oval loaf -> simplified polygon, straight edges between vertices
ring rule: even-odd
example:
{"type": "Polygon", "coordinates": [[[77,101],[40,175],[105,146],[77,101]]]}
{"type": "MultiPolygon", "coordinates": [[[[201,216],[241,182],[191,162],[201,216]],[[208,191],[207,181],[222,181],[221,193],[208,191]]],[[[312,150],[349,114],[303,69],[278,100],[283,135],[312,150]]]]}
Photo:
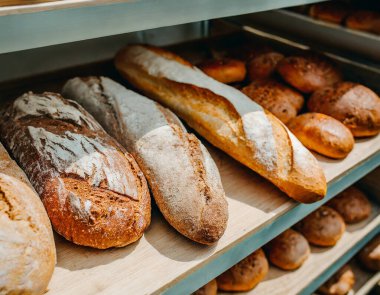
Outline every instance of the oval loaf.
{"type": "Polygon", "coordinates": [[[8,106],[0,120],[0,137],[26,173],[42,200],[55,230],[69,240],[77,244],[98,248],[122,247],[139,239],[150,222],[150,198],[146,181],[135,160],[112,138],[100,126],[84,109],[74,102],[63,99],[60,95],[53,93],[34,94],[26,93],[8,106]]]}
{"type": "Polygon", "coordinates": [[[63,94],[67,97],[75,100],[90,112],[100,123],[104,128],[132,153],[147,178],[149,184],[159,209],[170,224],[182,234],[195,241],[206,244],[214,243],[221,237],[225,230],[227,224],[228,214],[227,203],[217,167],[205,147],[193,134],[189,134],[176,116],[172,112],[153,101],[126,88],[110,79],[103,77],[90,77],[86,78],[75,78],[68,81],[63,88],[63,94]]]}

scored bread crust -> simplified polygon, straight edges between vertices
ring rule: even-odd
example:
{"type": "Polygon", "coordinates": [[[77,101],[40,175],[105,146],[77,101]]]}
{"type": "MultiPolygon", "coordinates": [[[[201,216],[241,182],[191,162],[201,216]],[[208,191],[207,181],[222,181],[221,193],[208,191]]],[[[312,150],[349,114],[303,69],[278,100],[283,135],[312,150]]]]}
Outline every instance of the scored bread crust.
{"type": "Polygon", "coordinates": [[[136,162],[115,140],[108,136],[98,123],[82,108],[77,103],[63,99],[60,95],[46,92],[42,94],[27,93],[17,99],[6,108],[0,120],[0,136],[2,140],[26,173],[37,192],[40,196],[55,230],[67,239],[77,244],[98,248],[122,247],[139,239],[150,222],[150,198],[146,181],[136,162]]]}
{"type": "Polygon", "coordinates": [[[205,244],[215,243],[223,234],[227,225],[228,213],[227,203],[217,167],[207,150],[193,134],[189,134],[176,116],[172,112],[147,98],[127,89],[121,85],[105,77],[72,78],[63,86],[63,93],[66,97],[75,100],[85,108],[96,118],[109,134],[113,136],[127,149],[133,154],[147,179],[157,204],[167,221],[182,234],[195,241],[205,244]]]}
{"type": "Polygon", "coordinates": [[[159,48],[140,45],[131,45],[120,51],[117,55],[115,61],[116,66],[122,76],[147,95],[173,110],[193,128],[210,142],[244,164],[268,179],[295,200],[308,203],[320,200],[326,194],[326,181],[322,170],[314,156],[310,153],[280,121],[238,90],[218,82],[212,79],[186,61],[174,54],[159,48]]]}

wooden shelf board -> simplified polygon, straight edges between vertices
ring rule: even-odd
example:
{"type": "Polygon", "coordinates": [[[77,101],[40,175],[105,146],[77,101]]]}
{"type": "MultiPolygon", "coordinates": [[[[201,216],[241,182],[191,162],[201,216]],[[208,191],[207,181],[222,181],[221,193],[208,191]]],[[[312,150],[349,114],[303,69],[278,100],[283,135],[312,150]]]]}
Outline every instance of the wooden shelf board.
{"type": "MultiPolygon", "coordinates": [[[[49,294],[92,294],[104,292],[110,294],[118,293],[139,294],[163,293],[170,294],[183,294],[190,293],[240,260],[321,205],[333,196],[331,192],[323,201],[309,205],[299,204],[289,199],[273,185],[219,151],[209,148],[219,168],[229,204],[229,223],[225,234],[216,245],[210,247],[199,245],[183,237],[167,224],[155,209],[153,213],[152,225],[139,242],[125,248],[100,251],[74,245],[57,236],[56,242],[58,255],[58,263],[49,288],[49,294]]],[[[341,161],[328,160],[321,157],[317,157],[325,171],[330,186],[335,194],[351,184],[380,164],[380,136],[369,139],[358,141],[352,153],[345,159],[341,161]]]]}

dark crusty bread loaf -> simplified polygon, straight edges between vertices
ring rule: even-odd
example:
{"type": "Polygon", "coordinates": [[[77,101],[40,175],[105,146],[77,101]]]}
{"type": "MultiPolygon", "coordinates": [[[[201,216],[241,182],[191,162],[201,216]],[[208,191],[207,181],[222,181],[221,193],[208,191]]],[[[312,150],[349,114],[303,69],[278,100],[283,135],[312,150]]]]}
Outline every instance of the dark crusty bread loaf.
{"type": "Polygon", "coordinates": [[[264,252],[262,249],[258,249],[247,257],[217,277],[218,289],[222,291],[235,292],[243,292],[248,291],[252,289],[264,279],[267,274],[269,269],[269,265],[264,252]]]}
{"type": "Polygon", "coordinates": [[[306,147],[323,155],[333,158],[344,158],[350,153],[354,145],[354,139],[352,134],[348,128],[339,121],[330,116],[319,113],[304,113],[290,120],[287,125],[288,127],[293,133],[306,147]]]}
{"type": "Polygon", "coordinates": [[[221,83],[209,77],[186,61],[173,53],[154,47],[139,45],[130,45],[119,52],[116,57],[115,64],[120,73],[134,85],[148,96],[167,106],[210,142],[244,164],[271,181],[291,197],[302,202],[313,202],[322,198],[326,191],[326,181],[322,170],[317,161],[313,156],[277,118],[257,104],[241,92],[227,85],[221,83]]]}
{"type": "Polygon", "coordinates": [[[109,134],[113,136],[132,154],[138,163],[147,179],[153,195],[160,210],[169,223],[181,233],[191,239],[200,243],[209,244],[216,242],[223,234],[227,225],[228,213],[227,203],[217,167],[207,150],[193,134],[189,134],[176,116],[172,112],[153,101],[145,97],[127,89],[121,85],[105,77],[89,77],[87,78],[75,78],[68,81],[63,88],[64,96],[77,101],[93,115],[109,134]]]}
{"type": "Polygon", "coordinates": [[[308,102],[308,109],[313,112],[318,112],[331,116],[340,121],[349,128],[355,137],[372,136],[378,134],[380,130],[380,98],[370,89],[362,85],[351,82],[342,82],[319,89],[313,93],[308,102]]]}
{"type": "Polygon", "coordinates": [[[333,62],[326,58],[316,54],[309,53],[301,55],[284,57],[277,65],[277,70],[284,80],[297,89],[305,93],[311,93],[319,88],[331,85],[341,80],[342,76],[337,66],[333,64],[333,62]]]}
{"type": "Polygon", "coordinates": [[[247,62],[247,71],[250,82],[251,81],[270,78],[276,70],[277,63],[284,58],[284,55],[278,52],[274,51],[270,51],[268,52],[264,52],[253,57],[247,62]]]}
{"type": "Polygon", "coordinates": [[[77,244],[99,248],[117,247],[124,246],[139,239],[150,222],[150,198],[146,181],[136,162],[114,139],[107,135],[98,123],[77,103],[63,99],[60,95],[52,93],[35,94],[27,93],[17,99],[6,108],[0,120],[0,137],[24,170],[41,198],[55,230],[69,240],[77,244]]]}
{"type": "Polygon", "coordinates": [[[251,83],[247,86],[242,89],[243,94],[244,93],[254,101],[259,104],[263,107],[268,110],[278,118],[285,124],[290,120],[295,117],[302,107],[304,103],[304,100],[302,95],[293,89],[273,80],[259,80],[251,83]]]}
{"type": "Polygon", "coordinates": [[[0,143],[0,294],[44,294],[50,279],[53,273],[56,257],[53,234],[50,222],[41,201],[29,182],[23,172],[9,156],[4,148],[0,143]]]}
{"type": "Polygon", "coordinates": [[[288,229],[275,238],[266,245],[266,247],[268,250],[268,257],[271,263],[280,268],[286,270],[293,270],[299,268],[310,255],[310,247],[307,241],[303,235],[296,231],[292,229],[288,229]]]}

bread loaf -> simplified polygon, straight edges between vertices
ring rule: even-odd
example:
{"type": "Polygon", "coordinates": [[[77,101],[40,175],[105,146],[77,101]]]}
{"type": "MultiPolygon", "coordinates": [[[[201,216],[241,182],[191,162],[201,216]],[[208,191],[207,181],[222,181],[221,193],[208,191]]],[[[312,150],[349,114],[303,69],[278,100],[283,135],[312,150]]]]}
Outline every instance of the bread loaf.
{"type": "Polygon", "coordinates": [[[268,52],[264,52],[253,57],[247,62],[247,69],[249,80],[251,81],[270,78],[274,73],[276,69],[278,62],[284,58],[284,55],[278,52],[274,51],[270,51],[268,52]]]}
{"type": "Polygon", "coordinates": [[[309,15],[314,18],[329,22],[338,24],[342,24],[344,20],[349,13],[350,11],[349,6],[345,3],[338,1],[331,1],[327,2],[317,3],[310,6],[309,15]]]}
{"type": "Polygon", "coordinates": [[[264,279],[268,272],[269,268],[268,262],[262,249],[258,249],[247,257],[217,277],[218,289],[222,291],[233,292],[244,292],[248,291],[252,289],[264,279]]]}
{"type": "Polygon", "coordinates": [[[217,295],[217,283],[215,279],[214,279],[193,293],[192,295],[217,295]]]}
{"type": "Polygon", "coordinates": [[[223,234],[227,225],[228,213],[227,205],[218,170],[210,155],[204,146],[193,134],[189,134],[176,116],[169,110],[143,96],[140,95],[105,77],[89,77],[87,78],[75,78],[68,81],[63,88],[64,96],[77,101],[93,115],[109,134],[115,137],[124,147],[130,151],[137,161],[147,179],[153,195],[160,210],[169,223],[181,233],[191,239],[200,243],[209,244],[216,242],[223,234]]]}
{"type": "Polygon", "coordinates": [[[348,16],[345,22],[346,26],[351,29],[359,30],[364,31],[371,32],[376,34],[380,34],[380,12],[376,11],[366,10],[356,10],[348,16]]]}
{"type": "Polygon", "coordinates": [[[228,59],[223,59],[207,60],[197,65],[204,73],[218,81],[224,83],[229,83],[240,82],[244,80],[246,75],[246,66],[242,61],[234,59],[228,59]]]}
{"type": "Polygon", "coordinates": [[[378,235],[372,240],[360,251],[358,256],[361,263],[369,270],[376,271],[380,271],[380,235],[378,235]]]}
{"type": "Polygon", "coordinates": [[[120,51],[116,56],[115,63],[118,70],[128,81],[147,95],[173,110],[193,128],[210,142],[244,164],[268,179],[295,200],[308,203],[320,200],[326,194],[326,181],[322,170],[315,158],[311,154],[280,121],[238,90],[218,82],[209,77],[186,61],[170,52],[158,48],[140,45],[131,45],[120,51]]]}
{"type": "Polygon", "coordinates": [[[354,287],[355,281],[355,276],[350,266],[349,265],[345,265],[340,269],[326,282],[318,289],[318,293],[320,293],[326,295],[343,295],[348,294],[350,290],[354,287]]]}
{"type": "Polygon", "coordinates": [[[376,93],[364,86],[356,83],[348,82],[341,82],[330,86],[319,89],[313,93],[308,102],[308,109],[313,112],[318,112],[331,116],[340,121],[349,128],[355,137],[373,136],[379,133],[380,129],[380,100],[376,93]]]}
{"type": "Polygon", "coordinates": [[[44,294],[50,279],[53,273],[56,258],[53,234],[51,226],[45,210],[38,196],[31,186],[23,172],[9,156],[2,145],[0,143],[0,258],[0,294],[44,294]]]}
{"type": "Polygon", "coordinates": [[[319,113],[304,113],[290,120],[287,125],[291,131],[306,147],[323,155],[333,158],[337,158],[337,159],[346,157],[351,151],[354,145],[354,139],[349,129],[339,121],[329,116],[319,113]]]}
{"type": "Polygon", "coordinates": [[[60,95],[52,93],[35,94],[27,93],[18,98],[7,107],[0,119],[0,137],[24,170],[41,198],[55,230],[69,240],[77,244],[103,249],[124,246],[137,240],[150,223],[150,198],[146,181],[136,162],[115,140],[108,136],[98,123],[77,103],[63,99],[60,95]]]}

